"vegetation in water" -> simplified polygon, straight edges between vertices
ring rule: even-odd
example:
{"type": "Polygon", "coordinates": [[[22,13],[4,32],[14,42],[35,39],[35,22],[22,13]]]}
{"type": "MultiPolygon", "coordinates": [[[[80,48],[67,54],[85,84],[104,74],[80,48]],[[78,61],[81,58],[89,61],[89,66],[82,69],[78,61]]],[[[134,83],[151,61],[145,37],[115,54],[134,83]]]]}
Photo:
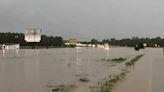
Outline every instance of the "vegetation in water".
{"type": "Polygon", "coordinates": [[[111,91],[116,83],[117,83],[125,77],[128,72],[126,69],[124,71],[123,69],[119,75],[110,76],[107,78],[106,78],[100,82],[99,83],[98,82],[96,86],[92,87],[91,88],[92,92],[111,92],[111,91]]]}
{"type": "Polygon", "coordinates": [[[126,66],[130,66],[136,64],[134,63],[140,59],[140,58],[144,56],[145,55],[139,55],[137,56],[133,59],[128,62],[126,62],[126,66]]]}
{"type": "Polygon", "coordinates": [[[84,75],[80,75],[80,77],[79,81],[82,82],[89,82],[89,79],[87,74],[82,74],[84,75]]]}
{"type": "Polygon", "coordinates": [[[52,92],[70,92],[71,88],[72,89],[77,87],[74,85],[60,85],[56,86],[48,84],[46,87],[51,90],[49,91],[52,92]]]}
{"type": "Polygon", "coordinates": [[[127,58],[119,57],[120,58],[108,59],[103,58],[105,59],[101,59],[101,61],[106,61],[113,62],[120,63],[127,60],[127,58]]]}
{"type": "Polygon", "coordinates": [[[83,78],[78,79],[82,82],[89,82],[89,79],[84,77],[85,78],[83,78]]]}
{"type": "Polygon", "coordinates": [[[116,61],[118,63],[122,63],[120,62],[124,61],[128,59],[126,58],[119,57],[119,58],[112,59],[112,61],[116,61]]]}
{"type": "MultiPolygon", "coordinates": [[[[122,69],[119,75],[110,76],[107,78],[106,78],[100,82],[98,82],[96,86],[92,87],[91,88],[92,92],[111,92],[114,86],[120,81],[125,78],[127,74],[129,71],[128,65],[129,66],[130,66],[134,65],[136,61],[137,61],[142,57],[145,55],[139,55],[137,56],[129,61],[130,62],[125,63],[126,67],[125,65],[125,69],[122,69]]],[[[123,59],[118,59],[118,61],[121,60],[123,59]]],[[[117,62],[117,59],[116,60],[117,62]]]]}

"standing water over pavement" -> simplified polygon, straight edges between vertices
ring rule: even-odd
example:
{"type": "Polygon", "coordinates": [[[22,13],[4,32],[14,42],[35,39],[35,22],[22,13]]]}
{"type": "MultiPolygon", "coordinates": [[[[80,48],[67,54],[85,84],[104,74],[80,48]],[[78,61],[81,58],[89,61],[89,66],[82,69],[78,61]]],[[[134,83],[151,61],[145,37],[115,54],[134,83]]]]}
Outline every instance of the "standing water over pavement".
{"type": "Polygon", "coordinates": [[[18,52],[13,50],[4,52],[1,49],[0,54],[0,91],[5,92],[51,92],[49,86],[68,85],[77,83],[78,82],[81,75],[85,75],[90,80],[89,83],[91,85],[104,78],[110,75],[111,74],[116,74],[120,71],[121,67],[121,65],[116,66],[114,67],[109,64],[110,63],[104,62],[98,62],[100,59],[105,58],[115,58],[122,57],[131,58],[136,56],[137,55],[145,52],[144,50],[142,51],[137,52],[132,48],[113,47],[111,51],[107,51],[103,49],[97,48],[68,48],[46,49],[39,49],[33,50],[27,49],[23,49],[18,52]]]}
{"type": "Polygon", "coordinates": [[[146,48],[146,52],[143,58],[142,58],[138,61],[130,72],[127,76],[126,79],[116,85],[116,86],[112,92],[164,92],[164,86],[163,88],[164,80],[164,72],[163,74],[164,66],[164,53],[162,52],[162,48],[146,48]]]}

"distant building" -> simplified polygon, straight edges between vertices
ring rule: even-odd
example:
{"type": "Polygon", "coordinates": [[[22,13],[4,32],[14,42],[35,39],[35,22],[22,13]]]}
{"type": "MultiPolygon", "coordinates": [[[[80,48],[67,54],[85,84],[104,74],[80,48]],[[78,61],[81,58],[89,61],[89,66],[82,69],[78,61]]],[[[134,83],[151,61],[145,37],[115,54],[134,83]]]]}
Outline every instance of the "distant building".
{"type": "Polygon", "coordinates": [[[92,44],[88,44],[88,47],[92,47],[92,44]]]}
{"type": "MultiPolygon", "coordinates": [[[[65,45],[67,46],[74,47],[79,46],[79,44],[77,40],[78,39],[70,39],[67,41],[65,41],[65,45]]],[[[80,43],[80,45],[81,45],[81,44],[80,43]]]]}
{"type": "Polygon", "coordinates": [[[94,48],[97,46],[94,44],[92,44],[91,47],[94,48]]]}
{"type": "Polygon", "coordinates": [[[78,42],[76,46],[79,47],[87,47],[87,44],[83,44],[79,42],[79,44],[78,42]]]}
{"type": "Polygon", "coordinates": [[[69,45],[72,46],[76,46],[77,44],[77,39],[69,39],[69,45]]]}
{"type": "Polygon", "coordinates": [[[20,44],[17,44],[9,43],[7,44],[2,44],[0,45],[0,49],[5,50],[11,50],[20,49],[20,44]]]}
{"type": "Polygon", "coordinates": [[[100,48],[104,48],[104,45],[98,44],[97,47],[100,48]]]}
{"type": "Polygon", "coordinates": [[[70,44],[70,43],[66,41],[65,44],[67,46],[71,45],[70,44]]]}

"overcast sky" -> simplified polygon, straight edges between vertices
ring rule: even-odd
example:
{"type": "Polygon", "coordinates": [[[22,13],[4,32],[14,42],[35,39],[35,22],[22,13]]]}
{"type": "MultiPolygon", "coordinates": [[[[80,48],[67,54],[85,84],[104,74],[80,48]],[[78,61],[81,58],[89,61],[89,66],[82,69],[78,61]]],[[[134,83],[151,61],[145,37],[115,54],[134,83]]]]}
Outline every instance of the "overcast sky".
{"type": "Polygon", "coordinates": [[[43,30],[42,34],[57,36],[61,36],[65,39],[72,38],[72,37],[76,38],[80,40],[89,40],[92,38],[102,39],[105,38],[110,38],[114,37],[119,39],[124,38],[135,36],[144,37],[154,37],[159,36],[164,37],[164,0],[0,0],[0,32],[25,32],[25,28],[34,28],[32,27],[42,28],[43,30]]]}

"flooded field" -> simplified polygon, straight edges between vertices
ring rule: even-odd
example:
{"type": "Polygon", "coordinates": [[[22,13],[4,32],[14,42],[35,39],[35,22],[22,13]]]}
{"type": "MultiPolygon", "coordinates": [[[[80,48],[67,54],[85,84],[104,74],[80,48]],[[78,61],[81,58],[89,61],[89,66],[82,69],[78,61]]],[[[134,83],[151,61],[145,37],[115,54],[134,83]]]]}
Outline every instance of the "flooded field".
{"type": "MultiPolygon", "coordinates": [[[[72,87],[79,86],[83,86],[80,88],[71,92],[88,92],[87,88],[93,85],[99,81],[110,75],[113,75],[118,73],[124,68],[124,64],[120,63],[111,63],[102,61],[102,59],[111,59],[121,57],[127,58],[128,60],[136,56],[144,53],[145,55],[135,66],[130,73],[128,73],[127,79],[117,85],[113,91],[116,92],[134,92],[135,88],[139,87],[141,86],[136,86],[142,84],[142,87],[146,90],[141,92],[163,92],[162,86],[163,82],[161,80],[164,78],[161,74],[163,69],[164,62],[160,62],[164,59],[161,49],[151,49],[151,48],[144,50],[136,51],[132,48],[115,47],[110,50],[106,50],[98,48],[69,48],[47,49],[38,49],[36,50],[24,49],[17,51],[5,51],[7,52],[0,51],[0,92],[53,92],[52,88],[63,85],[69,85],[72,87]],[[87,84],[80,81],[81,77],[86,77],[88,80],[87,84]],[[132,85],[131,90],[127,91],[129,86],[127,85],[132,85]],[[120,91],[124,89],[126,91],[120,91]],[[132,88],[134,87],[134,91],[132,88]]],[[[55,92],[59,92],[57,91],[53,90],[55,92]]]]}

